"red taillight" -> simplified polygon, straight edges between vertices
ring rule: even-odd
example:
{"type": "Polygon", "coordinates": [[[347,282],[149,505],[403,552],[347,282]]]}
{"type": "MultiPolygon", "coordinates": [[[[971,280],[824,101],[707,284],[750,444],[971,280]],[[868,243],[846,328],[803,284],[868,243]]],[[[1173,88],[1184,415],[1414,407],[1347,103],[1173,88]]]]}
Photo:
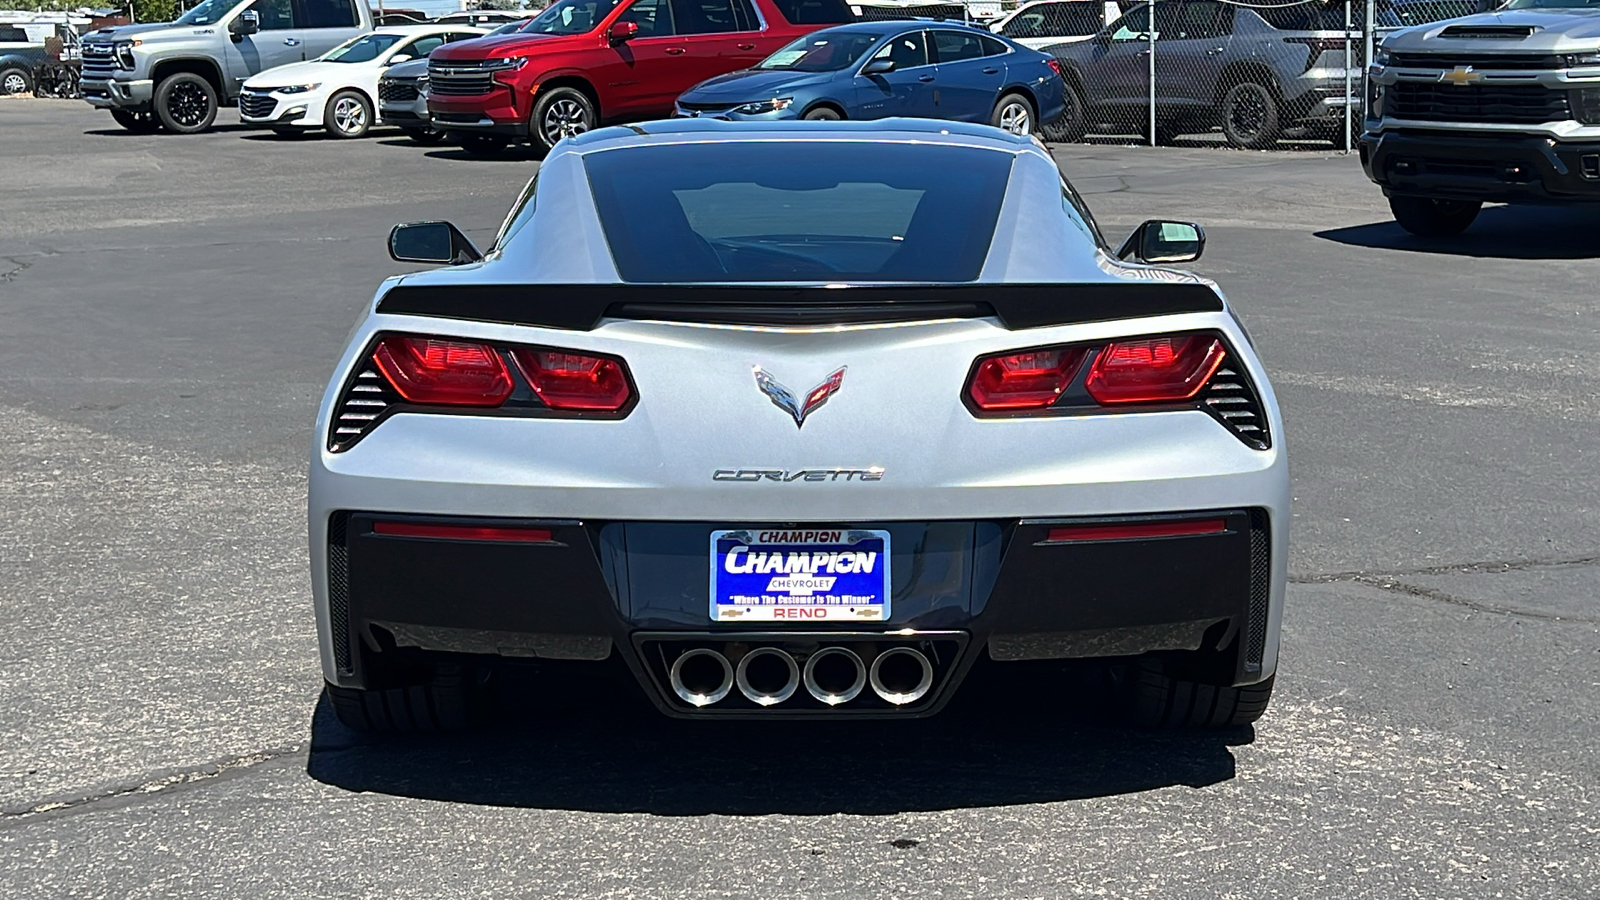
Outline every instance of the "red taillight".
{"type": "Polygon", "coordinates": [[[495,526],[491,527],[425,523],[377,521],[372,526],[374,534],[394,536],[456,540],[531,543],[549,543],[554,539],[551,529],[519,526],[495,526]]]}
{"type": "Polygon", "coordinates": [[[1047,64],[1055,73],[1058,77],[1062,77],[1064,80],[1064,72],[1059,60],[1055,58],[1047,59],[1047,64]]]}
{"type": "Polygon", "coordinates": [[[1071,383],[1079,368],[1085,353],[1084,348],[1054,348],[1013,353],[987,357],[980,360],[969,387],[969,397],[977,408],[986,411],[1036,409],[1050,406],[1071,383]]]}
{"type": "Polygon", "coordinates": [[[537,395],[548,407],[559,410],[616,412],[626,406],[633,396],[632,388],[621,361],[612,358],[552,350],[521,348],[512,351],[512,356],[537,395]]]}
{"type": "Polygon", "coordinates": [[[383,374],[401,397],[414,404],[493,407],[503,403],[513,392],[513,383],[507,367],[495,348],[486,344],[455,341],[426,337],[392,335],[382,339],[372,357],[383,374]]]}
{"type": "Polygon", "coordinates": [[[1085,383],[1086,390],[1095,401],[1103,405],[1148,402],[1170,402],[1186,400],[1197,394],[1220,365],[1226,354],[1221,342],[1209,334],[1167,336],[1106,344],[1092,364],[1085,383]]]}
{"type": "MultiPolygon", "coordinates": [[[[1342,39],[1295,37],[1283,38],[1283,42],[1301,44],[1310,48],[1304,71],[1308,71],[1313,68],[1325,53],[1331,51],[1343,51],[1346,42],[1342,39]]],[[[1338,65],[1343,66],[1342,59],[1338,65]]],[[[1359,66],[1359,59],[1355,62],[1359,66]]]]}
{"type": "Polygon", "coordinates": [[[1092,524],[1051,527],[1047,532],[1046,543],[1058,543],[1118,540],[1215,534],[1226,531],[1226,522],[1222,519],[1201,520],[1092,524]]]}

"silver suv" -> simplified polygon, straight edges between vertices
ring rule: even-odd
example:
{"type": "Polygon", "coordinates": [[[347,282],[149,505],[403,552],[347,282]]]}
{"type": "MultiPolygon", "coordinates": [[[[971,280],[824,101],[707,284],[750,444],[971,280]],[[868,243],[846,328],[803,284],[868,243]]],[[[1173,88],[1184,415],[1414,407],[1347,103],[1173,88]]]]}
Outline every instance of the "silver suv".
{"type": "Polygon", "coordinates": [[[100,29],[83,40],[81,88],[85,99],[95,107],[110,110],[115,121],[128,130],[148,132],[160,127],[176,133],[195,133],[209,130],[221,105],[235,105],[243,82],[253,74],[285,64],[314,59],[374,27],[365,0],[204,0],[174,22],[100,29]]]}

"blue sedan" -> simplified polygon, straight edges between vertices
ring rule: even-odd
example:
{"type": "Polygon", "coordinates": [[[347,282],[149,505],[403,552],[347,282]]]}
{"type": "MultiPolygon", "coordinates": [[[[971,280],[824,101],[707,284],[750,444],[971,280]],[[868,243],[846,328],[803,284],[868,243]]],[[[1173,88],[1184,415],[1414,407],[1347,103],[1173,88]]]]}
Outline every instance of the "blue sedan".
{"type": "Polygon", "coordinates": [[[704,81],[678,97],[675,113],[680,117],[709,117],[733,120],[814,119],[874,119],[894,116],[953,120],[990,124],[1019,135],[1028,134],[1063,114],[1063,80],[1055,58],[992,34],[956,23],[911,20],[861,22],[818,31],[791,42],[755,67],[704,81]]]}

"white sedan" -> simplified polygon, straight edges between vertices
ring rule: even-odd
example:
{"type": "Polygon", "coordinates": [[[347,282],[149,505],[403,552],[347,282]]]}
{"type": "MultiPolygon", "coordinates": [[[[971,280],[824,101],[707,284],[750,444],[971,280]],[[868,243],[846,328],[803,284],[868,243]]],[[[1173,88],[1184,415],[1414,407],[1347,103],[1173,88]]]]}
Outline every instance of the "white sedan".
{"type": "Polygon", "coordinates": [[[377,79],[388,66],[413,59],[423,59],[444,43],[483,37],[486,30],[458,24],[430,25],[384,27],[350,40],[317,59],[281,66],[255,75],[244,83],[239,101],[243,123],[268,126],[280,134],[297,133],[320,125],[337,138],[362,138],[376,122],[377,79]]]}

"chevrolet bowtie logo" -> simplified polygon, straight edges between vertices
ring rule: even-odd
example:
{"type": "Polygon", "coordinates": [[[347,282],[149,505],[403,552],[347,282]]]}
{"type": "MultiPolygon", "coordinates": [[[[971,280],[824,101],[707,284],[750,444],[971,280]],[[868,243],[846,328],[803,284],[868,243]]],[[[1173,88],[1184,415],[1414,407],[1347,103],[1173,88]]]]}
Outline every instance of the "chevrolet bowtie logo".
{"type": "Polygon", "coordinates": [[[1443,73],[1439,76],[1441,82],[1448,82],[1456,86],[1464,86],[1479,83],[1483,76],[1470,66],[1458,66],[1451,70],[1443,73]]]}

